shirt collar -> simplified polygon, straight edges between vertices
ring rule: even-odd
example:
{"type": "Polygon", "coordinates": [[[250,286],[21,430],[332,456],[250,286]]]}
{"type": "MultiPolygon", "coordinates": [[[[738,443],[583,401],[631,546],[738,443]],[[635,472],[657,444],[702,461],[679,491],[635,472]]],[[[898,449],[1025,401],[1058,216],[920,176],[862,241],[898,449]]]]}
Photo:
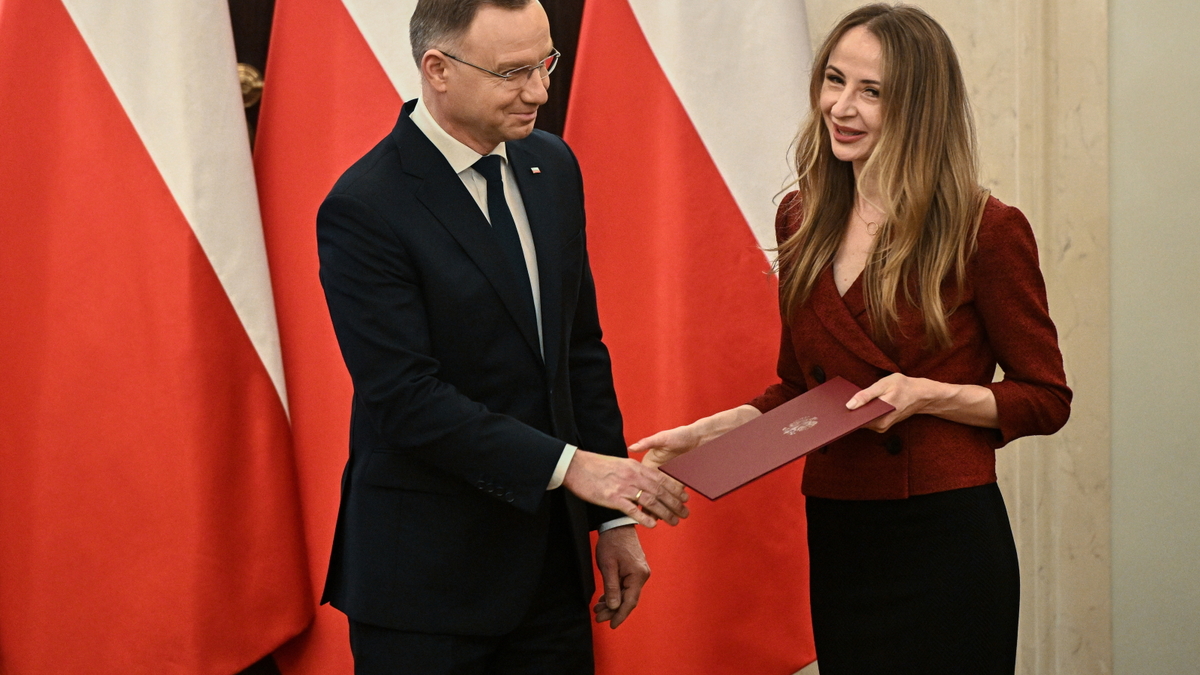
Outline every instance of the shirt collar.
{"type": "MultiPolygon", "coordinates": [[[[419,99],[411,116],[411,121],[416,125],[444,156],[456,173],[460,173],[471,167],[483,156],[445,131],[436,121],[426,106],[423,99],[419,99]]],[[[507,163],[506,144],[502,142],[488,154],[501,156],[507,163]]]]}

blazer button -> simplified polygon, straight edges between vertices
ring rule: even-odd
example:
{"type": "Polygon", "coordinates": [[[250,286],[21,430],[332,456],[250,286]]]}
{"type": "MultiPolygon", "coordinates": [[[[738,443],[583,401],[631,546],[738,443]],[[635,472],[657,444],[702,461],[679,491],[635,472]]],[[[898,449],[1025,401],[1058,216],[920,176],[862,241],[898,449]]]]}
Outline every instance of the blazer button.
{"type": "Polygon", "coordinates": [[[889,435],[883,444],[887,452],[892,455],[897,455],[901,453],[903,449],[903,443],[901,438],[896,435],[889,435]]]}
{"type": "Polygon", "coordinates": [[[818,384],[822,384],[826,382],[826,374],[822,367],[816,364],[811,370],[811,374],[814,379],[818,384]]]}
{"type": "Polygon", "coordinates": [[[515,499],[513,493],[509,492],[507,493],[506,493],[504,497],[505,501],[509,503],[513,503],[515,499]]]}

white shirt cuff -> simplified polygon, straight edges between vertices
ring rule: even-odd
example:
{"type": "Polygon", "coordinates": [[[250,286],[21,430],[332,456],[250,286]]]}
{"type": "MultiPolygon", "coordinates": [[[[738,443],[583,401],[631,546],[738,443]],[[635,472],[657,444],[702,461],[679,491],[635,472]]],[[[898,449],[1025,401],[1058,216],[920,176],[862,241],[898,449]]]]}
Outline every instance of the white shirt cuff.
{"type": "Polygon", "coordinates": [[[637,523],[632,518],[626,517],[620,517],[601,524],[598,528],[598,534],[615,528],[630,525],[634,525],[637,523]]]}
{"type": "Polygon", "coordinates": [[[567,470],[578,448],[567,443],[551,477],[547,490],[553,490],[561,487],[567,470]]]}
{"type": "MultiPolygon", "coordinates": [[[[561,487],[568,467],[578,448],[567,443],[552,475],[547,490],[552,490],[561,487]]],[[[614,528],[629,525],[635,525],[636,521],[628,517],[620,517],[601,524],[598,528],[598,534],[614,528]]]]}

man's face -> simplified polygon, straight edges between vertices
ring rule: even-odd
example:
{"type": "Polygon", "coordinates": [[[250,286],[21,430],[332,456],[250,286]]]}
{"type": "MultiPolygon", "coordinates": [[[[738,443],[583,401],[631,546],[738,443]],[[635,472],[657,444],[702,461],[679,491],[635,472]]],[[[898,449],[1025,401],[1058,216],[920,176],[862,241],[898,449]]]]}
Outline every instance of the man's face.
{"type": "MultiPolygon", "coordinates": [[[[538,107],[546,102],[549,79],[536,72],[530,77],[520,74],[506,81],[465,64],[448,59],[445,113],[450,127],[447,131],[481,154],[486,154],[502,142],[527,137],[533,130],[538,107]]],[[[490,5],[481,6],[465,35],[454,48],[459,51],[453,55],[498,74],[538,63],[553,52],[548,19],[539,2],[532,2],[523,9],[509,10],[490,5]]]]}

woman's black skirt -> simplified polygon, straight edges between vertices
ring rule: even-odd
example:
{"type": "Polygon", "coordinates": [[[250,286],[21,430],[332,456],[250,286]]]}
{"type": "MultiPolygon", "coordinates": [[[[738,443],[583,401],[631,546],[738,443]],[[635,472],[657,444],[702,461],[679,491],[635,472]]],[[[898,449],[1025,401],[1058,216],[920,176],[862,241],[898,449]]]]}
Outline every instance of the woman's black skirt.
{"type": "Polygon", "coordinates": [[[821,675],[940,674],[1011,675],[1015,669],[1019,600],[1019,571],[1014,541],[1002,495],[995,483],[898,500],[853,501],[807,498],[807,511],[813,628],[821,675]]]}

